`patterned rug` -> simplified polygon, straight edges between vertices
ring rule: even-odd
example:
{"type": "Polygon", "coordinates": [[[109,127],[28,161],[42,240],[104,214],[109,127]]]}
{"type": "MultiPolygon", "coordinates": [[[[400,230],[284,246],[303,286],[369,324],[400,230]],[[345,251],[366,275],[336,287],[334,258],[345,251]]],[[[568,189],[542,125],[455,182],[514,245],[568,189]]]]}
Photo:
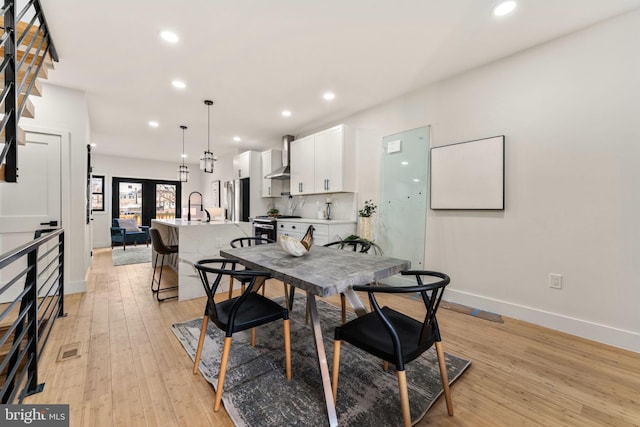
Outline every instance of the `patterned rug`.
{"type": "Polygon", "coordinates": [[[114,247],[112,250],[112,261],[114,266],[117,266],[131,264],[135,264],[151,262],[151,246],[147,247],[144,245],[139,246],[127,246],[126,251],[121,247],[114,247]]]}
{"type": "MultiPolygon", "coordinates": [[[[292,381],[286,382],[282,321],[273,322],[258,328],[256,347],[250,347],[250,331],[234,334],[223,393],[223,404],[236,426],[326,426],[327,422],[317,358],[310,328],[304,321],[304,297],[297,297],[291,317],[292,381]]],[[[344,343],[341,349],[340,373],[337,402],[338,423],[342,426],[389,426],[402,424],[397,378],[393,365],[385,373],[381,361],[350,345],[344,343]]],[[[443,392],[435,350],[433,348],[406,366],[412,422],[418,422],[443,392]]],[[[209,321],[199,370],[211,385],[216,386],[224,337],[224,333],[209,321]]],[[[330,372],[333,353],[333,329],[340,321],[340,309],[319,300],[318,305],[330,372]]],[[[193,361],[202,320],[198,318],[187,322],[174,324],[172,329],[193,361]]],[[[467,360],[445,353],[450,384],[456,380],[472,362],[467,360]]],[[[452,392],[455,407],[455,387],[452,392]]],[[[211,401],[213,406],[214,394],[212,390],[211,401]]]]}

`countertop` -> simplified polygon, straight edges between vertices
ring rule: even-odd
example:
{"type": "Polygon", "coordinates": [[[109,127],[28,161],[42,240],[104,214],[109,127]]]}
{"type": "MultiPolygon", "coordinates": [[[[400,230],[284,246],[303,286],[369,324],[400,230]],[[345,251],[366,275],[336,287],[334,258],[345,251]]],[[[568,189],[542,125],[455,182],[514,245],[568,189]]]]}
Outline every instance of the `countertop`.
{"type": "Polygon", "coordinates": [[[186,219],[179,218],[175,219],[153,219],[152,221],[162,224],[174,227],[193,226],[221,225],[230,224],[234,224],[234,222],[225,220],[211,220],[210,222],[193,220],[189,221],[186,219]]]}
{"type": "Polygon", "coordinates": [[[353,224],[357,222],[354,220],[340,220],[338,219],[324,220],[313,218],[285,218],[281,219],[277,219],[278,222],[293,222],[297,223],[320,224],[325,224],[329,225],[336,224],[353,224]]]}

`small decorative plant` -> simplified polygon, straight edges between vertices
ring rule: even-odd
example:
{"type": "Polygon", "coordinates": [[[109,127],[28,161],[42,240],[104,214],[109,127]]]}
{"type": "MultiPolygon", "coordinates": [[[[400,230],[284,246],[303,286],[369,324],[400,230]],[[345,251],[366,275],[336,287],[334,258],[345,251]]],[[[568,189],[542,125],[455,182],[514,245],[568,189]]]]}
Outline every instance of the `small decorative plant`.
{"type": "Polygon", "coordinates": [[[272,208],[268,210],[267,215],[270,216],[277,216],[279,214],[279,210],[276,208],[272,208]]]}
{"type": "Polygon", "coordinates": [[[370,217],[375,213],[377,209],[377,205],[373,204],[372,200],[369,200],[365,201],[363,209],[358,211],[360,217],[370,217]]]}
{"type": "Polygon", "coordinates": [[[381,247],[376,243],[371,240],[365,238],[357,235],[352,234],[343,239],[341,239],[343,243],[339,246],[341,250],[348,242],[353,241],[362,241],[370,245],[370,251],[373,251],[373,254],[378,255],[383,255],[383,251],[381,247]]]}

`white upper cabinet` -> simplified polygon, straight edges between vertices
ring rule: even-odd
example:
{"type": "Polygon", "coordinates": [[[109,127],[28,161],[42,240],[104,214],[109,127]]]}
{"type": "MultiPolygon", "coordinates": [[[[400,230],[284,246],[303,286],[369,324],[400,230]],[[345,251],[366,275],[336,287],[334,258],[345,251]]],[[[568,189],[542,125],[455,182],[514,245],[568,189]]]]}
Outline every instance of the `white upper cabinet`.
{"type": "Polygon", "coordinates": [[[291,195],[296,195],[314,193],[314,137],[312,135],[292,142],[290,146],[290,174],[290,191],[291,195]]]}
{"type": "Polygon", "coordinates": [[[282,190],[282,180],[270,179],[263,178],[276,169],[282,167],[282,152],[279,150],[268,150],[261,153],[261,158],[262,184],[261,193],[262,197],[280,197],[282,190]]]}
{"type": "Polygon", "coordinates": [[[311,194],[341,192],[355,192],[355,138],[349,128],[343,125],[339,125],[332,128],[314,134],[293,142],[291,146],[291,194],[311,194]]]}
{"type": "Polygon", "coordinates": [[[248,151],[235,156],[234,155],[233,162],[233,170],[234,178],[249,178],[251,169],[251,153],[252,152],[248,151]]]}

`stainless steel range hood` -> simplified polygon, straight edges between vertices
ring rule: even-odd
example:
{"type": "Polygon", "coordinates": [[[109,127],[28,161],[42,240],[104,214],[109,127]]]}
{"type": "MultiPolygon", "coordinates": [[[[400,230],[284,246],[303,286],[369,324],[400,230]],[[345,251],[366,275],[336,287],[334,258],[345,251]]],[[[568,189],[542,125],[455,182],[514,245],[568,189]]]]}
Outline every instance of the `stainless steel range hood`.
{"type": "Polygon", "coordinates": [[[290,143],[294,140],[294,136],[290,135],[284,135],[283,138],[282,161],[282,166],[264,177],[266,179],[270,179],[285,180],[290,179],[290,143]]]}

